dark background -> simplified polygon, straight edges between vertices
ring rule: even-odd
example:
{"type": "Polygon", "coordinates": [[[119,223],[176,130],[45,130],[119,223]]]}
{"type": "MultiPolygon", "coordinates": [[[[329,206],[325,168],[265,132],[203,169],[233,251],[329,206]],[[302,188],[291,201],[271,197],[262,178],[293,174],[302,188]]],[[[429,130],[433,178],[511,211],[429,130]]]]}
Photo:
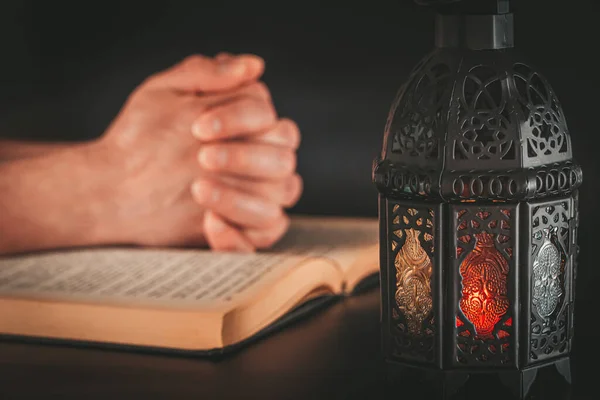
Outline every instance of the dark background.
{"type": "MultiPolygon", "coordinates": [[[[415,6],[408,0],[385,2],[347,2],[335,7],[315,7],[302,2],[273,2],[274,6],[259,2],[221,2],[221,6],[203,1],[185,2],[56,2],[34,1],[3,2],[0,12],[0,134],[24,138],[31,137],[66,140],[93,138],[100,135],[119,110],[128,93],[148,75],[175,63],[192,53],[214,55],[220,51],[255,53],[266,59],[267,69],[264,79],[270,88],[279,114],[296,120],[304,134],[299,156],[299,171],[305,179],[305,193],[294,212],[322,214],[376,215],[376,192],[370,181],[371,161],[380,148],[385,120],[394,95],[412,66],[433,47],[433,16],[429,10],[415,6]]],[[[598,302],[592,291],[600,276],[594,258],[599,220],[597,202],[598,156],[598,66],[597,61],[599,4],[593,0],[557,1],[521,0],[516,2],[516,43],[521,52],[549,79],[562,102],[572,136],[574,151],[584,170],[584,184],[581,190],[582,223],[580,241],[582,247],[578,298],[580,307],[590,307],[598,302]]]]}

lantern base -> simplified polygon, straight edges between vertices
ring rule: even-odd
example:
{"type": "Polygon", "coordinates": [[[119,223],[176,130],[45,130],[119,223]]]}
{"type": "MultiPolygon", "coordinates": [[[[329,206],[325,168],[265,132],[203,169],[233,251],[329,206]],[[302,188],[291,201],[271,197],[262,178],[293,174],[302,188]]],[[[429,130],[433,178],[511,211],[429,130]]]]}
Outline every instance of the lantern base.
{"type": "Polygon", "coordinates": [[[394,362],[388,362],[388,379],[390,384],[394,385],[401,383],[405,395],[409,389],[405,382],[418,383],[415,387],[415,395],[421,395],[424,388],[435,392],[435,398],[447,399],[456,394],[467,382],[471,376],[480,375],[496,375],[500,381],[512,394],[515,398],[522,399],[527,397],[540,369],[549,367],[553,365],[569,385],[572,381],[569,357],[556,360],[521,370],[497,370],[493,371],[461,370],[440,370],[407,365],[394,362]]]}

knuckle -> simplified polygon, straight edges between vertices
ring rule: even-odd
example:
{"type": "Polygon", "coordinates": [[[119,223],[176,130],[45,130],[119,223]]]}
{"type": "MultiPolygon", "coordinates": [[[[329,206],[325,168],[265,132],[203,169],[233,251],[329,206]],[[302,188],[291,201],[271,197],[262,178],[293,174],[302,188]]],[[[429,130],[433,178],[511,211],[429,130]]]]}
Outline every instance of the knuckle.
{"type": "Polygon", "coordinates": [[[263,117],[273,119],[275,118],[275,111],[273,106],[270,101],[266,101],[263,99],[258,99],[255,97],[246,97],[241,103],[241,107],[249,109],[255,112],[259,112],[263,117]]]}
{"type": "Polygon", "coordinates": [[[266,103],[261,99],[259,99],[253,96],[247,95],[243,97],[236,103],[236,104],[239,109],[249,109],[253,111],[265,108],[266,103]]]}
{"type": "Polygon", "coordinates": [[[182,66],[189,67],[198,67],[206,64],[206,59],[204,56],[197,54],[192,54],[194,55],[190,55],[183,59],[181,63],[182,66]]]}
{"type": "Polygon", "coordinates": [[[282,150],[280,156],[280,163],[282,166],[282,173],[286,175],[291,173],[296,170],[297,157],[295,152],[288,150],[282,150]]]}
{"type": "Polygon", "coordinates": [[[229,109],[227,113],[232,116],[235,115],[239,118],[242,123],[252,129],[265,128],[275,122],[276,118],[273,106],[267,102],[254,98],[246,97],[238,102],[229,109]]]}
{"type": "Polygon", "coordinates": [[[274,106],[271,102],[270,102],[266,104],[269,115],[270,121],[271,119],[273,123],[275,123],[277,119],[277,113],[274,106]]]}
{"type": "Polygon", "coordinates": [[[299,128],[296,122],[289,118],[282,118],[280,121],[280,122],[284,127],[290,131],[299,132],[299,128]]]}
{"type": "Polygon", "coordinates": [[[270,101],[271,97],[271,95],[270,91],[267,86],[264,82],[256,82],[250,85],[250,93],[251,93],[260,98],[264,100],[270,101]]]}
{"type": "Polygon", "coordinates": [[[294,149],[295,149],[299,146],[301,139],[301,135],[300,130],[296,122],[288,118],[284,118],[280,122],[286,135],[288,135],[294,149]]]}
{"type": "Polygon", "coordinates": [[[152,74],[145,78],[134,92],[135,93],[142,89],[146,87],[155,85],[158,81],[160,81],[164,74],[163,72],[159,72],[152,74]]]}
{"type": "Polygon", "coordinates": [[[290,178],[286,184],[285,192],[286,206],[291,207],[295,205],[298,202],[302,192],[302,187],[303,185],[302,180],[298,174],[296,174],[290,178]]]}

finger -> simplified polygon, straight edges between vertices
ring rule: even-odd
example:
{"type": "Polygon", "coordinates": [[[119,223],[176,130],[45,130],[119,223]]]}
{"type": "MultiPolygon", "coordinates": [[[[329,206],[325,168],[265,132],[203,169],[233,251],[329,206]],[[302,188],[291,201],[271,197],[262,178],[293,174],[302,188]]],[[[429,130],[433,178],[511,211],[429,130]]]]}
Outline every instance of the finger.
{"type": "Polygon", "coordinates": [[[260,57],[252,55],[243,55],[218,61],[205,56],[195,55],[187,58],[180,63],[152,77],[147,83],[153,87],[189,92],[207,92],[231,89],[259,78],[264,71],[264,62],[260,57]]]}
{"type": "Polygon", "coordinates": [[[236,228],[230,225],[218,215],[209,210],[205,212],[204,225],[204,230],[207,242],[211,248],[216,251],[229,251],[252,252],[254,251],[254,247],[246,237],[236,228]]]}
{"type": "Polygon", "coordinates": [[[198,204],[209,210],[211,210],[223,217],[228,222],[243,228],[264,228],[269,227],[280,218],[283,213],[282,208],[274,203],[256,196],[241,192],[217,181],[201,178],[194,182],[191,189],[193,197],[198,204]]]}
{"type": "Polygon", "coordinates": [[[268,228],[262,229],[244,229],[243,234],[251,244],[253,246],[258,249],[264,249],[269,248],[279,241],[288,230],[290,223],[290,219],[284,214],[275,224],[268,228]]]}
{"type": "Polygon", "coordinates": [[[203,144],[198,153],[198,161],[201,167],[207,171],[223,173],[260,179],[279,179],[291,175],[296,168],[296,153],[289,149],[260,143],[242,142],[219,142],[203,144]]]}
{"type": "Polygon", "coordinates": [[[212,178],[232,188],[242,192],[257,196],[270,201],[286,208],[294,206],[300,198],[303,188],[303,182],[301,177],[297,174],[290,176],[278,181],[257,181],[239,177],[225,176],[221,174],[217,174],[212,178]]]}
{"type": "Polygon", "coordinates": [[[218,106],[206,111],[196,120],[192,126],[192,132],[196,138],[207,141],[238,137],[266,130],[276,123],[277,117],[272,103],[251,97],[244,97],[234,101],[218,106]]]}
{"type": "Polygon", "coordinates": [[[215,57],[216,60],[221,61],[229,59],[235,56],[231,53],[227,52],[219,52],[215,57]]]}
{"type": "Polygon", "coordinates": [[[183,106],[180,107],[173,121],[176,129],[194,134],[192,128],[198,118],[212,108],[227,104],[241,99],[252,98],[260,102],[271,103],[271,96],[269,90],[265,84],[261,82],[254,82],[236,89],[227,91],[217,94],[208,94],[200,96],[189,96],[183,106]]]}
{"type": "Polygon", "coordinates": [[[233,101],[239,98],[248,97],[255,98],[267,102],[272,101],[270,92],[267,86],[262,82],[253,82],[238,88],[236,88],[218,93],[207,94],[196,98],[197,102],[205,106],[200,110],[206,110],[211,107],[215,107],[224,103],[233,101]]]}
{"type": "Polygon", "coordinates": [[[295,122],[287,118],[283,118],[278,121],[275,126],[268,130],[263,134],[257,135],[250,138],[250,140],[287,148],[294,150],[298,149],[301,139],[300,130],[295,122]]]}

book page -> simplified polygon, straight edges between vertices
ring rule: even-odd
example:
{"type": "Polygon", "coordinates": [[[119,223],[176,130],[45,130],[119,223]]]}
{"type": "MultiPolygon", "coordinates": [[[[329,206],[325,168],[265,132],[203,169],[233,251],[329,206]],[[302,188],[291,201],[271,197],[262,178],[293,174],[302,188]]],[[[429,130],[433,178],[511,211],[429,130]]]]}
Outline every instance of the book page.
{"type": "Polygon", "coordinates": [[[157,306],[161,307],[224,308],[240,303],[246,298],[256,294],[263,286],[273,282],[299,263],[300,259],[283,254],[250,254],[216,253],[204,250],[154,250],[110,248],[48,253],[5,258],[0,258],[0,297],[21,297],[26,298],[157,306]]]}
{"type": "Polygon", "coordinates": [[[51,252],[0,258],[0,297],[14,297],[74,301],[174,307],[222,308],[239,304],[282,276],[307,258],[320,257],[332,260],[343,271],[350,268],[362,249],[378,244],[378,225],[376,220],[363,219],[309,217],[294,217],[289,230],[282,240],[270,250],[251,254],[217,253],[206,250],[187,250],[122,248],[86,249],[51,252]]]}
{"type": "Polygon", "coordinates": [[[361,251],[378,245],[379,237],[379,227],[377,219],[354,218],[318,217],[292,217],[292,222],[288,231],[281,241],[276,244],[272,250],[274,252],[283,252],[304,257],[323,257],[333,260],[344,271],[351,267],[361,251]]]}

